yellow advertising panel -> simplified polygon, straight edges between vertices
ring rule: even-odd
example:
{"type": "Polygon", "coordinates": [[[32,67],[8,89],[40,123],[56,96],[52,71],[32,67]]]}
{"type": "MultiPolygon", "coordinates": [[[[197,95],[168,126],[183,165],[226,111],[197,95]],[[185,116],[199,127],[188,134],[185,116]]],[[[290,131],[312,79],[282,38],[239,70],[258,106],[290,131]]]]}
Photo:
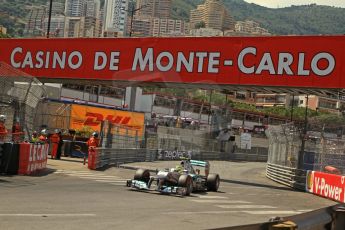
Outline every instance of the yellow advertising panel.
{"type": "Polygon", "coordinates": [[[80,130],[85,127],[89,127],[95,131],[100,131],[102,122],[107,121],[113,125],[113,131],[121,135],[127,135],[136,136],[134,135],[142,136],[144,129],[144,113],[131,112],[112,109],[109,109],[94,107],[79,105],[72,105],[71,114],[70,129],[80,130]]]}

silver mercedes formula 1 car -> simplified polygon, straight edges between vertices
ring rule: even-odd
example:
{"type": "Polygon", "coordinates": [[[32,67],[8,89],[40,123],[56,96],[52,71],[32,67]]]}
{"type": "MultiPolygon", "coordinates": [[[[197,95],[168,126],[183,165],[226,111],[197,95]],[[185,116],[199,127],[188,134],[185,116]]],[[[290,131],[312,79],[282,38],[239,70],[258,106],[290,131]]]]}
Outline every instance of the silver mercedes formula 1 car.
{"type": "Polygon", "coordinates": [[[133,180],[127,180],[127,186],[138,190],[157,191],[164,194],[174,194],[182,196],[189,196],[192,192],[203,191],[218,191],[219,186],[220,182],[220,178],[218,174],[210,174],[210,164],[205,161],[201,161],[185,159],[181,161],[179,165],[175,168],[167,169],[160,171],[156,170],[156,175],[151,176],[149,170],[145,169],[138,169],[135,174],[133,180]],[[203,168],[204,173],[202,175],[200,168],[203,168]]]}

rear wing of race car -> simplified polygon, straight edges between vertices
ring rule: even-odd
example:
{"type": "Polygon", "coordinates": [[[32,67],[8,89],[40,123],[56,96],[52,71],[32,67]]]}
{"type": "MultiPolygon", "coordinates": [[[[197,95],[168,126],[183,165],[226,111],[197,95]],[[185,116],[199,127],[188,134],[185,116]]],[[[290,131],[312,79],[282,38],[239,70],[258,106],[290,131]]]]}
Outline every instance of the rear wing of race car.
{"type": "Polygon", "coordinates": [[[191,160],[190,161],[191,165],[196,166],[202,167],[206,167],[209,166],[209,163],[205,161],[191,160]]]}
{"type": "Polygon", "coordinates": [[[209,162],[205,161],[191,160],[190,159],[190,163],[193,167],[194,166],[204,167],[205,169],[205,176],[207,177],[209,173],[210,169],[210,165],[209,162]]]}

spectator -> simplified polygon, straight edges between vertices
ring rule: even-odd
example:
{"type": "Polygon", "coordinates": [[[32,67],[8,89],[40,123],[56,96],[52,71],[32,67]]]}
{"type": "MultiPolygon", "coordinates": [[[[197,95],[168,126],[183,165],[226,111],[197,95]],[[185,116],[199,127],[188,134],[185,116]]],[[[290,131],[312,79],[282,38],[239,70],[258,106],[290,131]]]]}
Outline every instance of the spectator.
{"type": "Polygon", "coordinates": [[[48,137],[48,131],[45,129],[44,128],[41,132],[41,135],[39,137],[39,142],[41,142],[43,144],[48,142],[47,135],[48,137]]]}
{"type": "Polygon", "coordinates": [[[35,131],[34,130],[31,136],[31,142],[35,143],[39,142],[39,140],[38,133],[35,131]]]}

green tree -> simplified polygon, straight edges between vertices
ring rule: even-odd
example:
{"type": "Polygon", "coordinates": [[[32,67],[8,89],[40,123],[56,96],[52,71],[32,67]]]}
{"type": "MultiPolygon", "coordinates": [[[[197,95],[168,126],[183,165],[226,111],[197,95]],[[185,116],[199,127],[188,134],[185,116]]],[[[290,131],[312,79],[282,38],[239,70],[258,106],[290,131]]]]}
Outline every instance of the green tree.
{"type": "Polygon", "coordinates": [[[205,28],[206,26],[205,22],[203,21],[201,21],[195,24],[195,29],[205,28]]]}

